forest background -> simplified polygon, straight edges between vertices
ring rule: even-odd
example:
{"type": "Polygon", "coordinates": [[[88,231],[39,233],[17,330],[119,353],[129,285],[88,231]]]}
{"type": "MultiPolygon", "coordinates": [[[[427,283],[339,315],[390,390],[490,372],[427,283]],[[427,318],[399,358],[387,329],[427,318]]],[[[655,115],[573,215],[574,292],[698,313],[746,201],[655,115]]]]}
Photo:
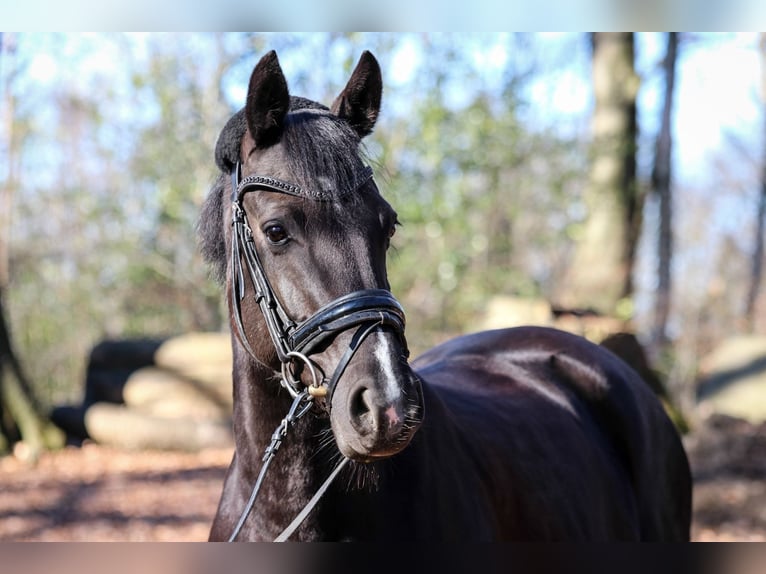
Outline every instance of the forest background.
{"type": "MultiPolygon", "coordinates": [[[[603,61],[619,85],[630,87],[622,108],[634,106],[634,125],[626,156],[633,156],[632,217],[610,237],[633,254],[604,264],[620,285],[605,306],[570,295],[594,266],[577,265],[593,213],[605,207],[593,174],[598,154],[597,37],[582,34],[44,34],[3,34],[0,58],[0,299],[13,348],[43,409],[80,399],[87,354],[98,341],[226,329],[221,293],[198,254],[194,227],[200,206],[216,175],[211,153],[223,122],[243,104],[247,77],[255,61],[269,49],[277,49],[292,92],[329,103],[342,86],[362,50],[369,49],[381,60],[385,88],[383,114],[366,147],[382,192],[398,211],[402,222],[388,263],[392,289],[407,309],[409,342],[415,354],[450,336],[484,327],[491,300],[507,295],[616,317],[634,329],[677,402],[692,412],[699,363],[720,341],[736,333],[766,331],[766,310],[760,305],[764,218],[764,154],[763,45],[758,34],[622,34],[631,68],[621,76],[619,59],[603,61]]],[[[608,219],[614,222],[626,217],[620,204],[608,219]]],[[[601,240],[604,258],[612,242],[601,240]]]]}

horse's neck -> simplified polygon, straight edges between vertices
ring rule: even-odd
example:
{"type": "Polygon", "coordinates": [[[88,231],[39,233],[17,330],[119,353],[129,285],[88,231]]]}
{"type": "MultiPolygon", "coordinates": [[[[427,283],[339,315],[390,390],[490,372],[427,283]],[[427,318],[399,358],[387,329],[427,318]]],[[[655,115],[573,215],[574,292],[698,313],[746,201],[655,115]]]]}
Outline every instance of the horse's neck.
{"type": "MultiPolygon", "coordinates": [[[[234,408],[233,417],[235,445],[239,456],[255,463],[256,470],[260,469],[260,460],[274,432],[288,413],[292,400],[287,390],[281,387],[277,373],[261,364],[254,361],[247,355],[235,352],[235,363],[233,376],[234,392],[234,408]]],[[[301,421],[289,430],[288,440],[294,443],[301,421]]],[[[285,457],[280,451],[279,459],[285,457]]]]}
{"type": "MultiPolygon", "coordinates": [[[[236,357],[235,351],[234,385],[234,434],[237,463],[239,467],[239,487],[241,496],[248,497],[262,468],[264,451],[269,444],[273,434],[287,414],[292,401],[288,392],[280,387],[274,372],[242,356],[236,357]]],[[[277,535],[298,514],[308,501],[316,488],[317,474],[313,467],[323,458],[316,456],[318,427],[322,425],[310,414],[292,426],[272,461],[256,503],[251,520],[260,526],[255,530],[266,539],[277,535]]],[[[302,529],[307,536],[311,537],[312,524],[310,520],[302,529]]]]}
{"type": "Polygon", "coordinates": [[[233,421],[237,451],[242,456],[253,450],[254,456],[258,458],[257,450],[261,456],[270,436],[289,408],[289,398],[286,392],[280,393],[276,387],[280,384],[274,378],[274,372],[235,351],[235,362],[233,375],[234,399],[233,421]]]}

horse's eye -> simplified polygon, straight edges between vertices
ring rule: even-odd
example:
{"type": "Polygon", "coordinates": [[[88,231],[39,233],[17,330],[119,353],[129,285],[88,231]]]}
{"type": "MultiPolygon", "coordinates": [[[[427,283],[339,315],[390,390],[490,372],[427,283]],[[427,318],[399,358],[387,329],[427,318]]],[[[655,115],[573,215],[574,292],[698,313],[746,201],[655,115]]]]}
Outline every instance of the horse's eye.
{"type": "Polygon", "coordinates": [[[276,223],[272,223],[265,226],[264,232],[269,242],[274,245],[283,245],[288,242],[289,236],[286,229],[280,224],[276,223]]]}

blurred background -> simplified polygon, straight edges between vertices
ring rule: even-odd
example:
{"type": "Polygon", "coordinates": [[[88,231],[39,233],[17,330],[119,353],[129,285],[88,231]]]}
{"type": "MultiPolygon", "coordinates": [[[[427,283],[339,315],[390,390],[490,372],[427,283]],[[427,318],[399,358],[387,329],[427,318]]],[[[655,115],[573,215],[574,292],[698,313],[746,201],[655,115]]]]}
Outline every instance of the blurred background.
{"type": "MultiPolygon", "coordinates": [[[[766,38],[756,33],[492,34],[341,33],[313,34],[3,34],[0,55],[0,318],[1,450],[34,460],[45,449],[98,434],[118,445],[147,417],[88,427],[88,410],[108,401],[124,416],[128,382],[138,368],[155,381],[170,373],[201,384],[224,414],[228,408],[227,323],[221,293],[198,253],[194,223],[217,172],[211,155],[219,131],[232,113],[243,106],[251,67],[267,50],[276,49],[292,93],[331,104],[364,49],[374,52],[384,72],[383,110],[374,134],[364,141],[382,193],[396,209],[402,222],[388,259],[392,290],[408,312],[407,336],[414,355],[456,334],[488,328],[533,323],[562,327],[623,350],[657,390],[692,448],[711,414],[722,415],[711,425],[759,437],[766,404],[766,311],[762,284],[766,214],[766,38]],[[215,373],[189,372],[191,362],[221,365],[215,373]]],[[[753,464],[761,443],[747,443],[744,464],[753,464]]],[[[718,440],[714,452],[733,451],[718,440]]]]}

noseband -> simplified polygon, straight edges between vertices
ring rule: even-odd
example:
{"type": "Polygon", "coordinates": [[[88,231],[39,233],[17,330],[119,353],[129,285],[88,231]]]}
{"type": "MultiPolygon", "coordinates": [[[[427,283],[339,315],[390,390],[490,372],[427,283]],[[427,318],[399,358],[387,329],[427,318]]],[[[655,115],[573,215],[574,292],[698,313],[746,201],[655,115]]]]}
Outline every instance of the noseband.
{"type": "Polygon", "coordinates": [[[402,307],[387,289],[366,289],[353,292],[329,302],[304,321],[297,323],[291,319],[271,287],[255,247],[252,229],[248,222],[243,203],[245,194],[256,191],[276,192],[317,201],[329,201],[355,191],[372,179],[372,169],[368,166],[358,174],[353,185],[339,193],[304,189],[297,185],[273,178],[253,175],[241,179],[241,165],[239,161],[232,171],[232,243],[231,256],[233,313],[240,341],[249,354],[258,361],[245,332],[242,316],[242,302],[246,295],[245,284],[245,270],[253,286],[255,299],[260,308],[281,366],[281,383],[294,399],[305,392],[297,370],[306,367],[313,378],[307,389],[311,396],[324,396],[328,394],[330,399],[337,383],[354,354],[366,337],[372,332],[384,326],[398,334],[407,355],[406,341],[404,336],[405,316],[402,307]],[[318,376],[316,367],[309,357],[339,334],[354,327],[357,328],[347,349],[329,380],[318,376]]]}

